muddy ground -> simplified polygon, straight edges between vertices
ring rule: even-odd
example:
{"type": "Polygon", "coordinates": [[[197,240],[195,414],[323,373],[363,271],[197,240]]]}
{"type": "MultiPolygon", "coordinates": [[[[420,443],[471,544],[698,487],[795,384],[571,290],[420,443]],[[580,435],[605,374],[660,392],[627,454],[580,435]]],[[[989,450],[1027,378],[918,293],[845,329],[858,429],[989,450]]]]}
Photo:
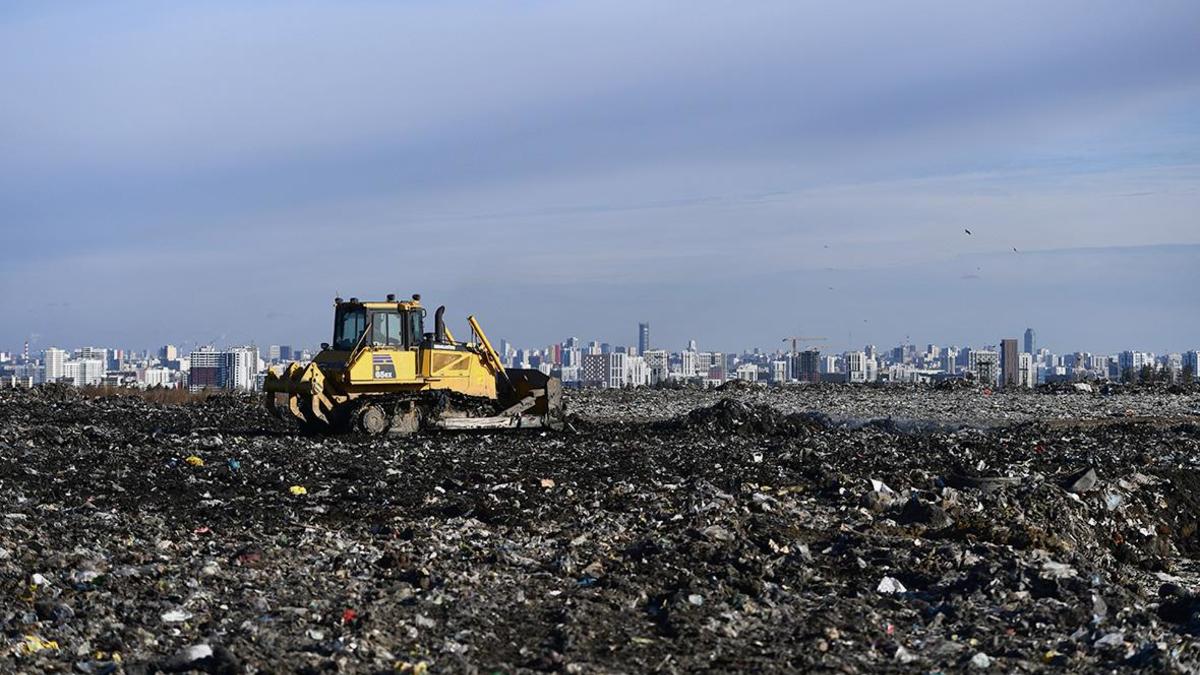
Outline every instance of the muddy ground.
{"type": "Polygon", "coordinates": [[[588,392],[571,397],[575,433],[443,434],[410,438],[306,437],[273,420],[251,399],[221,396],[191,405],[161,406],[122,396],[89,400],[63,388],[0,394],[0,672],[414,672],[838,670],[852,672],[958,670],[1185,670],[1199,667],[1200,515],[1200,395],[1190,392],[986,395],[978,390],[815,388],[785,391],[734,387],[722,392],[588,392]]]}

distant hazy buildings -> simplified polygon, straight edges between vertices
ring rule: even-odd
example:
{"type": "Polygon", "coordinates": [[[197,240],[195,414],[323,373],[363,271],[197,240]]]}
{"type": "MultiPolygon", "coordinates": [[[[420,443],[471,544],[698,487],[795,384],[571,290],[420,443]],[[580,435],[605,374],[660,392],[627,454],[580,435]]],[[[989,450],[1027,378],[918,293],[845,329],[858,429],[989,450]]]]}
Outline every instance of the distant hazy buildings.
{"type": "Polygon", "coordinates": [[[1119,378],[1123,380],[1134,380],[1138,379],[1145,368],[1151,361],[1151,355],[1143,352],[1127,350],[1120,353],[1117,359],[1119,378]]]}
{"type": "MultiPolygon", "coordinates": [[[[969,378],[988,386],[1031,387],[1044,383],[1113,380],[1168,382],[1200,378],[1200,360],[1195,349],[1161,355],[1129,349],[1114,355],[1076,351],[1058,354],[1037,345],[1034,329],[1026,328],[1023,341],[1007,338],[1000,342],[1000,349],[926,343],[920,348],[910,341],[880,350],[873,345],[836,354],[825,354],[813,347],[800,351],[754,349],[740,353],[700,350],[694,339],[678,352],[652,348],[649,322],[638,322],[637,347],[572,337],[540,347],[524,348],[499,340],[501,358],[508,367],[529,367],[560,378],[569,387],[590,386],[611,388],[684,383],[694,386],[717,386],[731,379],[780,385],[825,382],[876,383],[914,383],[969,378]]],[[[263,360],[254,346],[227,348],[201,347],[185,354],[172,344],[150,351],[88,346],[68,350],[50,346],[32,356],[27,345],[19,352],[0,351],[0,387],[31,386],[43,382],[79,385],[213,388],[247,390],[260,390],[267,363],[311,362],[312,352],[287,345],[269,345],[263,360]]]]}

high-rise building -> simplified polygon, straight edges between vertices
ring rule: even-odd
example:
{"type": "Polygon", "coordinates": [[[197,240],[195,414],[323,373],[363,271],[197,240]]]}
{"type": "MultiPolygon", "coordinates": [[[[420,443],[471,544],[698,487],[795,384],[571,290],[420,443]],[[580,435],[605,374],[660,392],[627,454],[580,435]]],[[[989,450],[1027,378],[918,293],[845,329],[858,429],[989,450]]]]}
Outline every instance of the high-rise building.
{"type": "Polygon", "coordinates": [[[191,352],[189,358],[190,367],[188,377],[188,387],[194,390],[209,388],[221,388],[220,373],[222,358],[222,353],[211,347],[206,346],[191,352]]]}
{"type": "Polygon", "coordinates": [[[1018,357],[1019,371],[1018,385],[1025,388],[1031,388],[1036,385],[1037,377],[1037,371],[1032,354],[1023,351],[1018,357]]]}
{"type": "Polygon", "coordinates": [[[957,372],[956,365],[957,353],[952,350],[948,349],[943,353],[942,360],[942,369],[947,373],[952,375],[957,372]]]}
{"type": "Polygon", "coordinates": [[[103,379],[107,365],[99,359],[92,358],[65,361],[63,365],[64,373],[62,380],[70,380],[76,387],[99,385],[103,379]]]}
{"type": "Polygon", "coordinates": [[[650,337],[650,324],[647,322],[639,323],[638,351],[638,355],[643,355],[651,348],[650,337]]]}
{"type": "Polygon", "coordinates": [[[219,380],[221,388],[247,391],[257,389],[257,380],[259,355],[256,347],[248,346],[233,349],[223,352],[219,370],[219,380]]]}
{"type": "Polygon", "coordinates": [[[969,353],[968,370],[980,383],[991,386],[995,386],[999,372],[999,355],[996,351],[971,349],[969,353]]]}
{"type": "Polygon", "coordinates": [[[581,382],[585,385],[613,388],[619,388],[625,385],[627,381],[627,364],[628,354],[610,353],[600,354],[589,354],[584,356],[580,376],[581,382]]]}
{"type": "Polygon", "coordinates": [[[698,359],[697,352],[692,349],[684,350],[680,355],[681,361],[680,373],[685,378],[690,378],[698,375],[698,359]]]}
{"type": "Polygon", "coordinates": [[[1018,356],[1018,344],[1016,338],[1006,338],[1001,340],[1001,372],[1002,376],[1001,387],[1015,387],[1019,385],[1020,381],[1020,364],[1018,356]]]}
{"type": "Polygon", "coordinates": [[[76,358],[82,360],[99,360],[107,365],[108,357],[108,351],[106,348],[94,347],[81,347],[76,354],[76,358]]]}
{"type": "Polygon", "coordinates": [[[654,384],[666,380],[669,366],[669,353],[665,350],[648,350],[642,355],[648,371],[649,384],[654,384]]]}
{"type": "Polygon", "coordinates": [[[650,384],[650,370],[644,357],[636,355],[626,355],[624,374],[624,383],[629,386],[636,387],[645,386],[650,384]]]}
{"type": "Polygon", "coordinates": [[[771,381],[777,383],[784,383],[791,379],[790,363],[786,360],[772,360],[770,364],[771,381]]]}
{"type": "Polygon", "coordinates": [[[65,372],[64,365],[67,359],[67,351],[60,349],[51,347],[44,350],[43,355],[44,366],[43,375],[43,381],[48,383],[57,382],[65,376],[65,372]]]}
{"type": "Polygon", "coordinates": [[[748,363],[744,363],[737,366],[735,370],[735,378],[739,380],[753,382],[758,381],[758,369],[756,365],[748,363]]]}
{"type": "Polygon", "coordinates": [[[569,367],[577,368],[581,366],[583,353],[582,349],[576,346],[570,346],[564,348],[562,352],[562,366],[569,367]]]}
{"type": "Polygon", "coordinates": [[[796,362],[793,366],[792,370],[797,380],[805,382],[820,382],[821,362],[819,350],[813,349],[800,352],[796,357],[796,362]]]}
{"type": "Polygon", "coordinates": [[[857,382],[867,382],[867,374],[866,357],[865,352],[848,352],[844,355],[846,366],[847,381],[852,383],[857,382]]]}
{"type": "Polygon", "coordinates": [[[1036,352],[1036,332],[1031,328],[1027,328],[1024,333],[1024,353],[1035,354],[1036,352]]]}
{"type": "Polygon", "coordinates": [[[1144,367],[1152,364],[1154,360],[1152,355],[1143,352],[1131,351],[1124,351],[1118,357],[1118,371],[1121,379],[1131,379],[1135,380],[1140,377],[1141,372],[1144,367]]]}
{"type": "Polygon", "coordinates": [[[1192,350],[1182,354],[1182,373],[1185,378],[1200,379],[1200,351],[1192,350]]]}

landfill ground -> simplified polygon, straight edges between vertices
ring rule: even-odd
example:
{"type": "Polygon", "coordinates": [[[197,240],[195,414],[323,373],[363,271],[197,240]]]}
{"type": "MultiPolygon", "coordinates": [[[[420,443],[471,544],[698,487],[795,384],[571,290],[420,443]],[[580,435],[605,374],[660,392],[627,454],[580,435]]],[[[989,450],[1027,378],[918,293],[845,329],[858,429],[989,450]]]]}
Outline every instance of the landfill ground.
{"type": "Polygon", "coordinates": [[[972,388],[734,387],[723,390],[587,391],[569,395],[573,431],[445,434],[382,438],[306,436],[268,416],[255,398],[222,395],[191,404],[159,405],[131,397],[86,398],[67,388],[0,392],[0,672],[378,672],[987,671],[1194,670],[1200,665],[1200,391],[1190,389],[1002,394],[972,388]]]}

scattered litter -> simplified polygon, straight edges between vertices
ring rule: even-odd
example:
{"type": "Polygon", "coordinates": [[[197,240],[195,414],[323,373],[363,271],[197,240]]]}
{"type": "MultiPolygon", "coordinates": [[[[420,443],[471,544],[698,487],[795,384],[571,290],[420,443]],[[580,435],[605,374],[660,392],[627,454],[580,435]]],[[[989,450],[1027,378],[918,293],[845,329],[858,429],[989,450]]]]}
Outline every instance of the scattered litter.
{"type": "Polygon", "coordinates": [[[165,612],[161,616],[162,621],[166,623],[181,623],[187,621],[193,617],[192,613],[182,609],[176,609],[165,612]]]}
{"type": "Polygon", "coordinates": [[[9,580],[0,670],[18,672],[292,672],[324,670],[419,673],[464,670],[604,672],[769,670],[768,663],[798,671],[1191,671],[1200,667],[1192,642],[1200,626],[1195,525],[1200,519],[1196,390],[1052,387],[1034,392],[982,391],[969,383],[923,387],[796,386],[566,391],[573,432],[433,434],[408,437],[310,436],[269,416],[257,398],[221,394],[187,405],[150,405],[127,395],[89,398],[69,387],[0,392],[0,578],[9,580]],[[210,469],[190,471],[187,458],[202,452],[210,469]]]}

